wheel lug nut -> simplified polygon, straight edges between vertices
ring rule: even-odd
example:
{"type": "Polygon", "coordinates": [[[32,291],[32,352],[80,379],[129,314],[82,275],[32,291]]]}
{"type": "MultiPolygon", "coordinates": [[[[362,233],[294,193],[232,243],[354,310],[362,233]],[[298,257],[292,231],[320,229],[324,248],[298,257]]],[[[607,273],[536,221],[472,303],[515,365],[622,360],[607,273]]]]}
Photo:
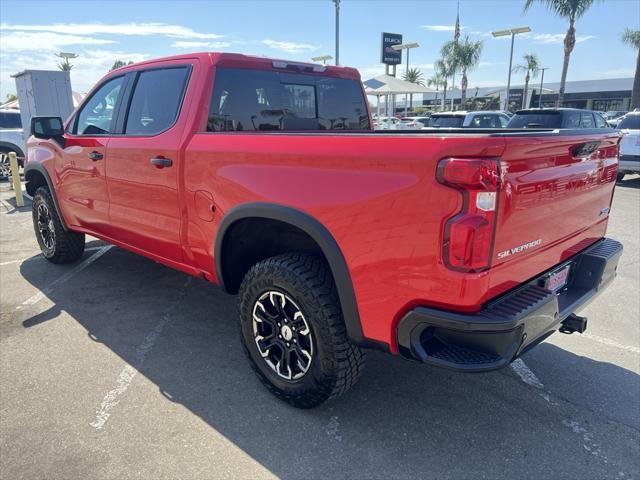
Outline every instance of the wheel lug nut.
{"type": "Polygon", "coordinates": [[[286,344],[288,348],[290,345],[290,343],[288,342],[286,344]]]}
{"type": "Polygon", "coordinates": [[[279,321],[277,325],[278,325],[280,328],[281,324],[279,321]]]}
{"type": "Polygon", "coordinates": [[[282,334],[281,336],[279,333],[278,338],[282,339],[282,334]]]}
{"type": "Polygon", "coordinates": [[[293,343],[297,343],[297,340],[295,339],[293,339],[293,343]]]}

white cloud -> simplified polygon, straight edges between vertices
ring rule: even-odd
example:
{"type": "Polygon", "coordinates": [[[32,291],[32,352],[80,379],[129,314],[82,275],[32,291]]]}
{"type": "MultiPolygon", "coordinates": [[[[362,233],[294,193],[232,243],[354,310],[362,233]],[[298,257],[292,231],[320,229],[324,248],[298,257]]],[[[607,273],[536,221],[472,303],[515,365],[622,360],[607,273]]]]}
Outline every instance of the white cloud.
{"type": "Polygon", "coordinates": [[[505,62],[480,62],[478,66],[481,68],[484,67],[492,66],[505,65],[505,62]]]}
{"type": "MultiPolygon", "coordinates": [[[[149,58],[149,54],[122,51],[95,50],[80,50],[78,58],[70,60],[73,67],[70,73],[72,89],[79,92],[87,92],[103,75],[107,73],[116,60],[139,62],[149,58]]],[[[9,54],[2,53],[0,73],[0,82],[3,97],[8,92],[15,92],[15,81],[9,76],[26,69],[41,70],[56,70],[60,59],[54,56],[52,52],[43,52],[34,44],[32,52],[21,52],[9,54]]]]}
{"type": "MultiPolygon", "coordinates": [[[[533,33],[530,32],[517,35],[518,38],[531,40],[540,44],[562,44],[564,40],[566,33],[533,33]]],[[[597,37],[593,35],[586,35],[580,36],[579,34],[576,38],[576,43],[580,43],[597,37]]],[[[497,40],[510,40],[510,35],[506,35],[499,37],[493,37],[497,40]]],[[[491,32],[486,32],[482,36],[491,37],[491,32]]]]}
{"type": "Polygon", "coordinates": [[[270,48],[292,54],[307,53],[313,51],[318,50],[319,47],[314,45],[289,42],[267,39],[262,41],[262,43],[270,48]]]}
{"type": "Polygon", "coordinates": [[[603,74],[608,77],[632,77],[634,74],[635,70],[632,68],[617,68],[619,69],[615,69],[604,71],[603,74]]]}
{"type": "Polygon", "coordinates": [[[226,48],[233,44],[230,42],[219,41],[213,42],[189,41],[175,41],[170,46],[174,48],[194,49],[205,48],[219,49],[226,48]]]}
{"type": "Polygon", "coordinates": [[[215,39],[224,37],[224,35],[212,33],[207,33],[197,32],[185,26],[162,23],[125,23],[115,24],[87,23],[24,25],[4,23],[0,25],[0,30],[13,31],[51,32],[55,33],[77,35],[98,35],[102,34],[109,35],[143,36],[156,35],[179,38],[208,39],[215,39]]]}
{"type": "MultiPolygon", "coordinates": [[[[564,40],[566,34],[562,33],[554,34],[550,34],[533,34],[530,36],[536,43],[549,44],[562,44],[564,40]]],[[[576,43],[580,43],[597,37],[589,34],[584,36],[576,36],[576,43]]]]}
{"type": "Polygon", "coordinates": [[[116,43],[115,41],[84,36],[46,32],[36,32],[14,31],[10,33],[0,31],[0,50],[3,52],[18,52],[39,50],[56,51],[64,50],[64,47],[75,45],[103,45],[116,43]]]}
{"type": "MultiPolygon", "coordinates": [[[[421,25],[421,28],[425,29],[429,31],[442,32],[454,32],[455,30],[455,25],[421,25]]],[[[467,27],[461,26],[460,28],[461,30],[466,28],[467,27]]]]}

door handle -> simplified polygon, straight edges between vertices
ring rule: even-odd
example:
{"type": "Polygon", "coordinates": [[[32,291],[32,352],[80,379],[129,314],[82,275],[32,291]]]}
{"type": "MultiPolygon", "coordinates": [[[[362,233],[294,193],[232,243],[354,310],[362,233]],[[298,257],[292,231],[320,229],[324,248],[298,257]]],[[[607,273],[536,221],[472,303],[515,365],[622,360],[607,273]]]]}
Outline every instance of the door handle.
{"type": "Polygon", "coordinates": [[[89,158],[94,161],[101,160],[105,157],[104,156],[102,153],[95,151],[93,151],[88,154],[88,158],[89,158]]]}
{"type": "Polygon", "coordinates": [[[158,168],[172,167],[172,163],[173,163],[171,159],[160,157],[155,157],[157,158],[152,158],[150,159],[150,163],[158,168]]]}

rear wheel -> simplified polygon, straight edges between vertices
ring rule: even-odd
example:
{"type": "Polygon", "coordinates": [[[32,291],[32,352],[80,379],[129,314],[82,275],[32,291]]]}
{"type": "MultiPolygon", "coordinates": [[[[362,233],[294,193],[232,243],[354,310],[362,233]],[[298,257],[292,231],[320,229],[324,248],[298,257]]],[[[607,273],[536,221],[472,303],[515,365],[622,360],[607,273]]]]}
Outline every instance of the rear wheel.
{"type": "Polygon", "coordinates": [[[309,255],[293,253],[269,258],[254,265],[246,275],[240,288],[239,305],[243,346],[253,368],[264,385],[277,397],[299,408],[313,408],[344,393],[355,383],[362,371],[365,357],[363,352],[348,340],[337,293],[329,267],[323,259],[309,255]]]}
{"type": "Polygon", "coordinates": [[[74,262],[83,256],[85,244],[85,235],[81,233],[65,230],[56,210],[51,194],[47,187],[39,187],[33,196],[32,215],[36,237],[44,257],[53,263],[60,264],[74,262]]]}

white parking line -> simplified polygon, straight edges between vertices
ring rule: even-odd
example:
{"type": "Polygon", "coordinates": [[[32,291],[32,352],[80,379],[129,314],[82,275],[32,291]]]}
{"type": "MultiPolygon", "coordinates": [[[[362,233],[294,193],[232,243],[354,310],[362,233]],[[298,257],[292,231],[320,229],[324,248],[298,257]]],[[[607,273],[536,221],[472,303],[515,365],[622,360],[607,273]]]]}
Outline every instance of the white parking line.
{"type": "MultiPolygon", "coordinates": [[[[98,430],[103,428],[111,414],[111,410],[119,403],[120,399],[125,393],[138,371],[135,367],[127,364],[117,377],[115,385],[104,397],[99,408],[96,412],[96,419],[89,424],[98,430]]],[[[139,367],[143,364],[146,357],[164,328],[171,318],[167,313],[156,326],[152,332],[147,335],[142,343],[136,350],[134,356],[135,362],[139,367]]]]}
{"type": "Polygon", "coordinates": [[[511,363],[511,367],[514,371],[521,379],[525,383],[538,389],[543,389],[544,385],[540,381],[536,375],[529,369],[522,359],[519,358],[511,363]]]}
{"type": "MultiPolygon", "coordinates": [[[[134,366],[127,364],[120,373],[117,378],[114,387],[106,393],[96,413],[96,418],[88,424],[98,430],[102,429],[111,415],[111,412],[126,392],[138,371],[134,366]]],[[[174,300],[169,312],[165,313],[161,319],[134,352],[132,363],[139,368],[143,365],[148,354],[155,344],[158,338],[167,324],[172,320],[171,314],[180,304],[187,292],[186,287],[191,283],[191,277],[188,277],[183,287],[174,300]]]]}
{"type": "MultiPolygon", "coordinates": [[[[102,247],[95,253],[86,259],[63,275],[52,282],[46,287],[22,303],[22,305],[34,305],[51,293],[54,287],[59,284],[67,281],[75,275],[89,266],[113,247],[113,245],[107,245],[102,247]]],[[[19,305],[17,309],[21,308],[19,305]]]]}
{"type": "MultiPolygon", "coordinates": [[[[598,458],[607,465],[611,462],[602,451],[598,443],[593,439],[593,435],[577,421],[572,419],[563,419],[561,423],[575,434],[580,435],[582,442],[582,446],[586,452],[598,458]]],[[[557,407],[561,404],[552,399],[551,394],[545,389],[543,384],[525,363],[522,359],[517,359],[511,363],[511,367],[523,382],[537,389],[540,396],[552,406],[557,407]]]]}
{"type": "Polygon", "coordinates": [[[632,346],[621,344],[613,340],[595,335],[593,335],[588,333],[584,333],[580,336],[590,340],[609,346],[634,353],[636,354],[640,354],[640,348],[632,346]]]}
{"type": "MultiPolygon", "coordinates": [[[[0,266],[4,266],[17,263],[22,263],[29,260],[32,260],[44,258],[42,254],[38,254],[38,255],[30,257],[3,262],[0,262],[0,266]]],[[[95,251],[100,249],[104,247],[87,247],[84,251],[86,252],[95,251]]]]}

